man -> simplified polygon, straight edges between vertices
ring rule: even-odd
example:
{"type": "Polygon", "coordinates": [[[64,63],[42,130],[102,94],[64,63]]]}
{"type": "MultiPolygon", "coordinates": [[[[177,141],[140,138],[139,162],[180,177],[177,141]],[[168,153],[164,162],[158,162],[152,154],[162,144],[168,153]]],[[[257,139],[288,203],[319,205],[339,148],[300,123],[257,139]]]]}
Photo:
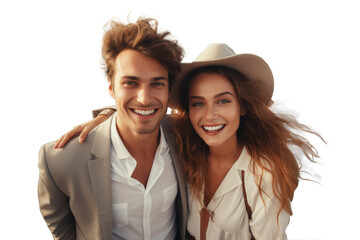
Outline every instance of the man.
{"type": "Polygon", "coordinates": [[[116,102],[117,113],[106,121],[90,132],[85,143],[79,144],[74,138],[63,150],[54,148],[54,143],[45,144],[41,149],[39,155],[39,167],[40,173],[38,191],[40,210],[55,239],[164,239],[185,238],[185,225],[187,210],[184,174],[178,159],[174,139],[166,124],[159,126],[166,113],[169,94],[175,76],[180,70],[180,64],[183,54],[182,48],[178,46],[177,42],[166,39],[169,33],[157,33],[157,21],[150,19],[140,19],[135,23],[125,25],[121,23],[111,22],[109,30],[105,33],[102,51],[109,85],[109,92],[116,102]]]}

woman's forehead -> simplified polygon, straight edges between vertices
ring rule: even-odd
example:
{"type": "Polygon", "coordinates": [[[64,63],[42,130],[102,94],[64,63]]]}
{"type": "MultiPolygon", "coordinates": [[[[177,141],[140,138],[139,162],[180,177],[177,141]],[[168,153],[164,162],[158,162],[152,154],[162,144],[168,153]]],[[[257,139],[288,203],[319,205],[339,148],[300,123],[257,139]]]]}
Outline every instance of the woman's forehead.
{"type": "Polygon", "coordinates": [[[197,75],[191,80],[189,87],[189,96],[192,95],[198,95],[196,94],[205,95],[218,94],[218,93],[226,91],[233,93],[235,92],[234,88],[230,81],[225,77],[219,74],[215,73],[201,73],[197,75]]]}

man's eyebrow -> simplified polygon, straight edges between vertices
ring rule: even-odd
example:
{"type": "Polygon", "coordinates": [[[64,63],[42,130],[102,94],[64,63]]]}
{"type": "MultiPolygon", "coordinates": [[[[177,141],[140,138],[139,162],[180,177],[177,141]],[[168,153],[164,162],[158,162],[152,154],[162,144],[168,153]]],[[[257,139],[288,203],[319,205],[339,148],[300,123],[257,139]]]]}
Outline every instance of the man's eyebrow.
{"type": "Polygon", "coordinates": [[[155,77],[150,80],[155,81],[167,80],[168,82],[168,78],[164,76],[157,76],[159,77],[155,77]]]}
{"type": "Polygon", "coordinates": [[[139,80],[141,79],[135,76],[127,75],[124,76],[122,76],[122,79],[135,80],[139,80]]]}
{"type": "MultiPolygon", "coordinates": [[[[139,77],[130,75],[126,75],[121,77],[124,79],[132,80],[136,80],[140,81],[141,79],[139,77]]],[[[168,80],[168,78],[164,76],[157,76],[159,77],[154,77],[150,80],[155,81],[168,80]]]]}

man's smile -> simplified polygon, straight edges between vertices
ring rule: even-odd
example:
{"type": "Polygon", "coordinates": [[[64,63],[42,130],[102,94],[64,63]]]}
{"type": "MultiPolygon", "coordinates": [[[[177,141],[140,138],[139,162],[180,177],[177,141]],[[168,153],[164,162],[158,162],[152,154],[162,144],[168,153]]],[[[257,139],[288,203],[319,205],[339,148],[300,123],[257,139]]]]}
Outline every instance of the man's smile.
{"type": "Polygon", "coordinates": [[[131,109],[133,112],[139,115],[144,116],[148,116],[153,114],[159,109],[131,109]]]}

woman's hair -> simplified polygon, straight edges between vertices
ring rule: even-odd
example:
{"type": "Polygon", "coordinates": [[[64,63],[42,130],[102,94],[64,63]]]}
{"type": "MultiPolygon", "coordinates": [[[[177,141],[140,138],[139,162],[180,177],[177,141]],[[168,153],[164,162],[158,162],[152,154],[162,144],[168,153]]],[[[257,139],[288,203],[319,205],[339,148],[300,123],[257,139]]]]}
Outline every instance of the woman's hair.
{"type": "Polygon", "coordinates": [[[267,103],[261,102],[261,92],[256,81],[249,81],[239,72],[231,68],[223,66],[206,66],[195,70],[187,75],[181,85],[180,91],[181,101],[181,105],[172,118],[179,148],[180,157],[184,165],[187,181],[191,191],[200,202],[207,170],[207,157],[209,153],[209,149],[205,142],[198,136],[191,123],[189,117],[189,100],[188,93],[191,80],[197,75],[201,73],[214,73],[223,76],[229,80],[235,89],[240,104],[245,110],[246,114],[240,118],[240,125],[237,132],[238,139],[248,151],[252,158],[250,169],[251,169],[257,180],[257,184],[261,197],[264,192],[261,186],[264,170],[272,175],[272,187],[276,198],[280,201],[281,205],[278,216],[283,209],[292,215],[290,202],[293,198],[294,192],[297,187],[300,176],[301,162],[299,157],[290,148],[297,147],[312,163],[318,155],[316,150],[307,139],[294,132],[297,131],[303,131],[317,135],[322,139],[320,135],[312,131],[306,126],[296,121],[296,119],[290,116],[278,116],[270,110],[267,103]]]}
{"type": "Polygon", "coordinates": [[[106,25],[110,28],[105,33],[103,39],[102,56],[104,61],[106,74],[113,84],[113,77],[115,70],[115,62],[118,55],[123,49],[132,49],[137,51],[148,57],[156,60],[168,71],[169,85],[170,90],[175,78],[176,74],[182,69],[180,64],[183,57],[183,49],[179,46],[177,41],[167,39],[171,33],[167,31],[158,33],[158,23],[155,19],[149,18],[140,18],[134,23],[125,24],[115,21],[111,21],[106,25]]]}

